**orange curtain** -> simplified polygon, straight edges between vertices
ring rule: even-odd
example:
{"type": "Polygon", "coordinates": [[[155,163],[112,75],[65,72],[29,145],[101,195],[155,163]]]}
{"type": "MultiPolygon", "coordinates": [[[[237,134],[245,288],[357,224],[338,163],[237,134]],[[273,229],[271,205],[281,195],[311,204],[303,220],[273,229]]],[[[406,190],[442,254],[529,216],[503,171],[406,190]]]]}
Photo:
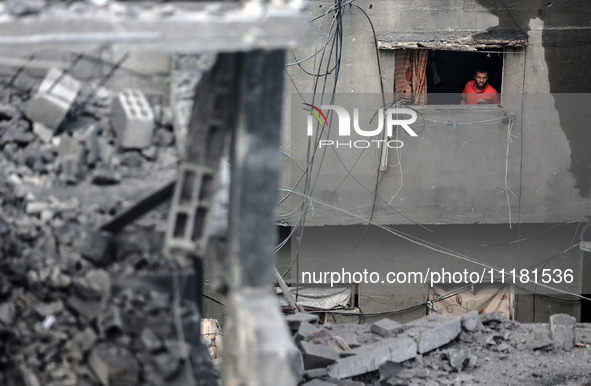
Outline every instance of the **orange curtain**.
{"type": "Polygon", "coordinates": [[[409,49],[405,50],[397,50],[395,58],[394,100],[404,100],[407,104],[418,105],[423,105],[427,103],[427,91],[426,72],[428,56],[427,50],[416,50],[409,49]]]}

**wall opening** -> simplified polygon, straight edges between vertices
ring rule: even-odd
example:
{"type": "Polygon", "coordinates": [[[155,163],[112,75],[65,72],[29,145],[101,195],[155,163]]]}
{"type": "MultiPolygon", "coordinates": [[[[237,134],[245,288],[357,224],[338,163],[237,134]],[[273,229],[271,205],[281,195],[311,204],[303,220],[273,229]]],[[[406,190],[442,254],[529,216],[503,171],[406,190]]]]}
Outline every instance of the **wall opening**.
{"type": "Polygon", "coordinates": [[[491,48],[484,51],[473,51],[469,52],[459,51],[413,49],[397,50],[394,74],[395,83],[394,88],[395,100],[405,99],[407,104],[450,105],[460,104],[462,98],[461,94],[467,82],[474,79],[474,70],[478,67],[485,67],[489,73],[489,84],[495,88],[498,93],[502,93],[503,50],[499,48],[491,48]],[[415,94],[411,98],[410,94],[415,94]]]}

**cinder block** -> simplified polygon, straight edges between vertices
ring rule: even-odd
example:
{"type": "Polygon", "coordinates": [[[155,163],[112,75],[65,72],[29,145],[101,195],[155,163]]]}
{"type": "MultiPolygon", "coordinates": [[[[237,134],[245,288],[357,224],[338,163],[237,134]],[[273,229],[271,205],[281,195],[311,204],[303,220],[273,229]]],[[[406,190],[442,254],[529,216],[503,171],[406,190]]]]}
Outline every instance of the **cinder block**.
{"type": "Polygon", "coordinates": [[[462,330],[460,317],[430,315],[407,324],[406,332],[409,336],[413,337],[417,344],[417,349],[418,353],[425,353],[447,344],[458,336],[462,330]]]}
{"type": "Polygon", "coordinates": [[[206,246],[205,229],[206,218],[211,206],[215,190],[214,189],[215,169],[189,163],[182,163],[179,173],[179,179],[176,185],[169,216],[168,226],[165,243],[165,254],[172,257],[176,257],[187,253],[202,254],[206,246]]]}
{"type": "Polygon", "coordinates": [[[385,363],[389,361],[399,363],[415,357],[417,354],[417,346],[414,340],[409,338],[388,338],[372,344],[359,347],[350,351],[356,354],[355,355],[340,359],[328,368],[328,375],[333,378],[340,379],[346,378],[377,370],[385,363]]]}
{"type": "Polygon", "coordinates": [[[550,334],[555,348],[559,349],[570,350],[574,346],[575,340],[575,331],[576,319],[572,316],[565,314],[557,314],[550,317],[550,334]]]}
{"type": "Polygon", "coordinates": [[[127,149],[139,149],[148,147],[151,145],[154,128],[154,116],[153,111],[142,91],[135,89],[125,89],[115,97],[112,104],[111,115],[111,123],[117,135],[118,146],[127,149]]]}
{"type": "Polygon", "coordinates": [[[48,127],[55,130],[61,123],[69,110],[77,95],[80,89],[80,82],[56,68],[52,68],[48,72],[45,78],[40,85],[38,90],[29,103],[26,109],[26,115],[33,121],[42,123],[48,127]]]}
{"type": "Polygon", "coordinates": [[[371,327],[371,331],[375,333],[385,337],[398,333],[402,332],[402,325],[397,322],[387,318],[384,318],[379,321],[372,324],[371,327]]]}

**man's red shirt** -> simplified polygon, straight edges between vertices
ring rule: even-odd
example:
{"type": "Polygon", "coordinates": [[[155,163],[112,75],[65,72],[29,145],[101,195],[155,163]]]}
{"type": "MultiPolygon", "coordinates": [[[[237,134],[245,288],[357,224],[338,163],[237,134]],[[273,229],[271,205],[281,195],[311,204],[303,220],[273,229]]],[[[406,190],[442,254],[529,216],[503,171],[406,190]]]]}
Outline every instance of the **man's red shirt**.
{"type": "Polygon", "coordinates": [[[478,99],[484,99],[489,104],[498,104],[500,103],[498,95],[497,90],[489,84],[482,90],[478,90],[475,85],[475,80],[470,80],[466,85],[462,94],[462,96],[467,104],[478,104],[478,99]]]}

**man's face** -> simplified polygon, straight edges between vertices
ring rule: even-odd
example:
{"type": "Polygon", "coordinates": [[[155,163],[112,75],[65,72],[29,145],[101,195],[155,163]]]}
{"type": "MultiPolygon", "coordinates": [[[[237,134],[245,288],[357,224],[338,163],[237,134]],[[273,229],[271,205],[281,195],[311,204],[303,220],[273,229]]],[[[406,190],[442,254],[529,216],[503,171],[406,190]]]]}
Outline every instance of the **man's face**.
{"type": "Polygon", "coordinates": [[[488,78],[488,74],[487,72],[481,73],[482,72],[477,72],[474,76],[475,83],[477,88],[480,89],[484,89],[487,85],[488,78]]]}

